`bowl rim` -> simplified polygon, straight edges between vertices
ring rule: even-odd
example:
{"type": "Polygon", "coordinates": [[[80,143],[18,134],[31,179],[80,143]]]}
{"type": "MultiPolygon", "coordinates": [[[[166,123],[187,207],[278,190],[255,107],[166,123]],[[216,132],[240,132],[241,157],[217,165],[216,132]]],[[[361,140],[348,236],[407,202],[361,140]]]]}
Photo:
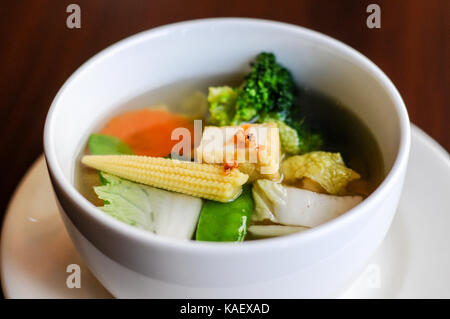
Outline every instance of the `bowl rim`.
{"type": "Polygon", "coordinates": [[[364,213],[370,212],[391,190],[396,182],[402,180],[402,175],[406,169],[410,146],[410,123],[405,105],[398,91],[392,82],[379,67],[362,54],[340,41],[319,32],[300,26],[277,21],[249,18],[207,18],[178,22],[146,30],[121,40],[105,48],[83,63],[65,82],[53,100],[50,107],[46,118],[44,130],[44,150],[47,166],[59,188],[67,197],[71,199],[82,213],[102,224],[111,230],[146,245],[155,245],[177,252],[189,250],[200,253],[206,251],[212,254],[235,254],[239,251],[243,252],[276,249],[314,240],[319,237],[324,236],[329,232],[350,223],[364,213]],[[147,41],[154,37],[163,36],[175,30],[204,24],[204,27],[210,28],[217,24],[228,25],[234,25],[238,23],[260,27],[268,27],[278,29],[282,32],[289,32],[312,38],[348,57],[349,60],[362,66],[374,77],[393,100],[399,121],[400,131],[400,142],[394,163],[388,173],[375,191],[359,204],[345,213],[323,224],[301,232],[277,237],[237,243],[207,242],[188,240],[176,240],[145,231],[124,223],[102,212],[81,195],[69,179],[64,176],[57,159],[54,140],[52,134],[55,110],[58,106],[61,95],[66,91],[79,75],[95,66],[103,57],[125,49],[142,41],[147,41]]]}

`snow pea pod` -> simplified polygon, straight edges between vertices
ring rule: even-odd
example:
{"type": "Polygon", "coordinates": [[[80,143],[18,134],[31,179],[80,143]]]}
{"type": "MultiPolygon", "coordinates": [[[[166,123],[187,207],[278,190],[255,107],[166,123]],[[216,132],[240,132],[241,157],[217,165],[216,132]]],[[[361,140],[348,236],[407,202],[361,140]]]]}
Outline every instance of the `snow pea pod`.
{"type": "Polygon", "coordinates": [[[120,139],[116,137],[107,135],[99,134],[91,134],[88,142],[90,153],[93,155],[130,155],[134,154],[133,150],[125,143],[120,139]]]}
{"type": "Polygon", "coordinates": [[[234,201],[227,203],[212,201],[207,201],[204,203],[201,211],[196,234],[196,240],[202,241],[237,242],[243,241],[246,234],[247,229],[253,209],[253,201],[250,184],[243,187],[242,194],[234,201]]]}
{"type": "MultiPolygon", "coordinates": [[[[89,150],[92,155],[133,155],[134,153],[132,149],[125,143],[117,137],[101,134],[91,134],[88,141],[89,150]]],[[[100,172],[99,173],[100,185],[107,185],[109,181],[105,180],[100,172]]]]}

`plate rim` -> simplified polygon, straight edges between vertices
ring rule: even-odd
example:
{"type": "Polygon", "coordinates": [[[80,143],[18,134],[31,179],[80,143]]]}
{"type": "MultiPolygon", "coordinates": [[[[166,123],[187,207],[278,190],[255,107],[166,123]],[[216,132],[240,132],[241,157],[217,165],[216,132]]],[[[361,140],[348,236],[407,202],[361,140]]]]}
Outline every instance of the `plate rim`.
{"type": "MultiPolygon", "coordinates": [[[[5,280],[6,276],[3,270],[3,253],[6,239],[5,230],[9,225],[12,214],[11,212],[16,198],[20,195],[22,189],[29,178],[35,171],[39,165],[41,165],[45,158],[44,154],[40,154],[33,162],[31,166],[27,170],[16,187],[6,207],[1,227],[0,242],[0,285],[5,299],[20,298],[9,295],[7,289],[5,286],[5,280]]],[[[440,161],[444,162],[450,171],[450,155],[445,148],[423,130],[415,124],[411,123],[411,140],[416,139],[425,144],[432,150],[433,154],[432,156],[437,156],[440,161]]]]}

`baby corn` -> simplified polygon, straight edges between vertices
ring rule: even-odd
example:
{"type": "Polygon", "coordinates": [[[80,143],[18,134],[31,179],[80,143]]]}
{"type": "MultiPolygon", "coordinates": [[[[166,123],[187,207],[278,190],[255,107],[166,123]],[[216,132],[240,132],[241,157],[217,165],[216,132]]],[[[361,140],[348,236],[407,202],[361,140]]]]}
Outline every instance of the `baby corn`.
{"type": "Polygon", "coordinates": [[[194,196],[217,201],[226,202],[232,200],[238,196],[242,190],[242,186],[248,179],[248,175],[241,172],[236,168],[225,173],[223,165],[204,164],[157,157],[126,155],[87,155],[82,158],[82,163],[93,168],[139,183],[151,186],[194,196]]]}

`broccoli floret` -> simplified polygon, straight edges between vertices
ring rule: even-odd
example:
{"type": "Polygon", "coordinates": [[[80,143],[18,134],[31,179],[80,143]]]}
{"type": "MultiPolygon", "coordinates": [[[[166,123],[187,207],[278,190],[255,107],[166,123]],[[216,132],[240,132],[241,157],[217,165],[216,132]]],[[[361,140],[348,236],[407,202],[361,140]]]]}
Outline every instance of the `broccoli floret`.
{"type": "Polygon", "coordinates": [[[222,126],[229,125],[234,116],[236,112],[235,107],[236,101],[238,94],[235,89],[228,86],[224,86],[220,87],[210,87],[209,90],[208,98],[210,117],[210,123],[214,125],[222,126]]]}
{"type": "Polygon", "coordinates": [[[276,62],[274,54],[262,52],[251,65],[251,72],[246,75],[244,83],[240,87],[235,89],[228,86],[216,87],[210,87],[208,98],[211,124],[220,126],[237,125],[246,122],[254,122],[261,123],[274,122],[278,125],[282,150],[287,153],[295,155],[320,149],[324,145],[321,135],[313,133],[305,124],[303,120],[296,120],[297,116],[294,111],[296,104],[297,92],[295,83],[291,74],[288,70],[276,62]]]}
{"type": "Polygon", "coordinates": [[[256,121],[261,117],[270,113],[281,121],[287,118],[295,101],[296,91],[296,87],[291,73],[281,65],[277,63],[274,54],[265,52],[261,52],[257,57],[255,62],[251,63],[251,71],[246,77],[243,85],[239,92],[236,102],[236,113],[233,120],[233,124],[249,121],[256,121]]]}
{"type": "Polygon", "coordinates": [[[279,130],[279,133],[281,148],[283,152],[293,155],[296,155],[318,150],[323,146],[323,140],[321,135],[311,132],[305,125],[303,119],[302,121],[294,122],[291,126],[285,123],[285,122],[269,116],[264,117],[260,121],[265,123],[272,122],[276,123],[279,130]]]}

